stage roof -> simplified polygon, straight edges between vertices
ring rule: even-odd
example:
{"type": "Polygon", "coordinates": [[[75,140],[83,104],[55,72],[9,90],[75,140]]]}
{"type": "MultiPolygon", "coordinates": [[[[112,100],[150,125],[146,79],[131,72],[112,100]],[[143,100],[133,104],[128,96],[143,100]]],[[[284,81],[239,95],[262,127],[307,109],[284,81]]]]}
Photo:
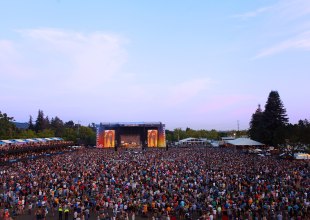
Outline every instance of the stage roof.
{"type": "Polygon", "coordinates": [[[159,122],[103,122],[96,126],[157,126],[162,124],[163,126],[163,123],[159,122]]]}

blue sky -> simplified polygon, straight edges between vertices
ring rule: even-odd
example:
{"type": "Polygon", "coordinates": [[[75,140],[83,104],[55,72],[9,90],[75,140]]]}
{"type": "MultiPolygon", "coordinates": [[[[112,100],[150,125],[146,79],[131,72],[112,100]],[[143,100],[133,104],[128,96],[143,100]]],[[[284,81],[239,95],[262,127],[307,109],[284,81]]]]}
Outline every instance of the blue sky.
{"type": "Polygon", "coordinates": [[[309,119],[310,105],[307,99],[310,95],[309,83],[310,79],[310,0],[208,1],[82,1],[73,0],[21,1],[11,0],[0,2],[0,73],[1,81],[0,94],[1,110],[15,117],[16,121],[27,121],[30,114],[35,117],[39,108],[51,117],[58,116],[65,121],[72,120],[87,124],[92,122],[139,121],[163,121],[169,129],[190,127],[196,129],[236,129],[238,120],[241,129],[248,129],[250,119],[258,104],[265,105],[270,90],[278,90],[292,124],[301,119],[309,119]]]}

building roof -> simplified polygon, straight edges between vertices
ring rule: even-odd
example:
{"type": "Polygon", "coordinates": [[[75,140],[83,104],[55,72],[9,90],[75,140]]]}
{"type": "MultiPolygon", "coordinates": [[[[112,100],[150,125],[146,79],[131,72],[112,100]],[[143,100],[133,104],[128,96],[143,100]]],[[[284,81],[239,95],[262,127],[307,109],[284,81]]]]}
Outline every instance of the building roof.
{"type": "Polygon", "coordinates": [[[232,145],[239,146],[260,146],[265,145],[261,143],[253,140],[249,138],[239,138],[232,140],[228,140],[227,143],[232,145]]]}
{"type": "Polygon", "coordinates": [[[236,137],[222,137],[221,139],[225,141],[232,140],[236,139],[234,138],[236,137]]]}
{"type": "Polygon", "coordinates": [[[161,122],[103,122],[96,126],[98,127],[102,127],[101,126],[106,127],[121,126],[130,127],[134,126],[132,127],[138,126],[136,127],[141,127],[146,126],[144,127],[153,126],[165,125],[161,122]]]}

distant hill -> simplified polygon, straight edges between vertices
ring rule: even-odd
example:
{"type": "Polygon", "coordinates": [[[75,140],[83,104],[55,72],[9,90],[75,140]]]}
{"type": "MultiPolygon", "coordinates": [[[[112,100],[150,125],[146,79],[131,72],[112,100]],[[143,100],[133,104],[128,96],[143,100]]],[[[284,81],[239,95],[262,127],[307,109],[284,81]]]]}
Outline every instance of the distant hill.
{"type": "Polygon", "coordinates": [[[14,122],[15,126],[20,129],[28,129],[29,125],[28,123],[24,122],[25,123],[19,122],[14,122]]]}

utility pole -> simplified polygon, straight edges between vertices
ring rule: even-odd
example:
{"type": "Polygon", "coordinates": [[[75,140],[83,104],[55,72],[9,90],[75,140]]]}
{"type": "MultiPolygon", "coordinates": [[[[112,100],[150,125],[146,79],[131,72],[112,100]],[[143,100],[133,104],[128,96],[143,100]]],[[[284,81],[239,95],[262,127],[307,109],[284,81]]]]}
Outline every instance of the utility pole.
{"type": "Polygon", "coordinates": [[[237,120],[237,133],[238,137],[240,137],[239,126],[239,120],[237,120]]]}
{"type": "Polygon", "coordinates": [[[237,120],[237,130],[239,133],[239,120],[237,120]]]}

